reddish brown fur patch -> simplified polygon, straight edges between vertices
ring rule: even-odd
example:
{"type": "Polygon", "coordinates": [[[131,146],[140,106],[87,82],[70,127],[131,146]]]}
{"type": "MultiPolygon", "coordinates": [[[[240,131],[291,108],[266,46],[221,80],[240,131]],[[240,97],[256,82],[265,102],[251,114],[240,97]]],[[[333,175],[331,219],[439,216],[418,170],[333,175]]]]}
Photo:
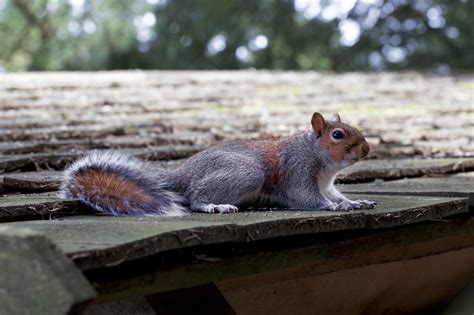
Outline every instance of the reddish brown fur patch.
{"type": "Polygon", "coordinates": [[[77,185],[72,186],[71,192],[75,195],[79,195],[83,192],[87,192],[88,199],[92,202],[97,199],[112,209],[123,209],[130,206],[132,204],[136,206],[145,206],[151,204],[153,201],[152,196],[148,195],[144,190],[135,184],[115,174],[108,172],[97,170],[85,170],[76,175],[76,181],[77,185]],[[128,204],[124,204],[124,202],[128,202],[128,204]]]}
{"type": "Polygon", "coordinates": [[[274,186],[276,186],[281,180],[280,164],[280,160],[279,153],[284,142],[278,141],[266,140],[268,141],[261,141],[253,142],[252,144],[263,152],[267,161],[271,167],[271,171],[269,175],[265,180],[263,190],[267,193],[271,193],[274,186]]]}
{"type": "MultiPolygon", "coordinates": [[[[326,127],[322,135],[320,142],[320,146],[324,149],[328,151],[331,156],[334,160],[344,160],[345,156],[347,154],[346,146],[361,145],[359,144],[365,143],[365,140],[358,130],[346,124],[337,122],[328,122],[326,127]],[[346,136],[342,142],[336,144],[332,142],[330,137],[331,131],[336,128],[344,129],[346,136]]],[[[358,154],[359,158],[363,158],[363,154],[358,149],[358,154]]]]}

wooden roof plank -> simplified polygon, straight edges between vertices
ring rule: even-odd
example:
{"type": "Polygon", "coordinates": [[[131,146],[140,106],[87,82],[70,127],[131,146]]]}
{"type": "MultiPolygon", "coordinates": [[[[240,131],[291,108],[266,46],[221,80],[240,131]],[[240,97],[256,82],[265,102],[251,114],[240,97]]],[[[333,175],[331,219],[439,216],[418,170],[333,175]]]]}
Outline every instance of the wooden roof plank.
{"type": "Polygon", "coordinates": [[[54,215],[69,215],[81,213],[91,213],[91,211],[79,204],[78,200],[59,200],[56,193],[44,193],[40,194],[32,194],[12,195],[0,198],[0,221],[12,221],[39,218],[47,219],[52,217],[54,215]]]}
{"type": "Polygon", "coordinates": [[[145,294],[198,285],[220,280],[219,287],[226,290],[259,284],[268,284],[280,280],[286,280],[305,277],[311,274],[325,273],[391,261],[403,261],[471,247],[474,245],[474,221],[468,218],[452,220],[445,220],[400,227],[399,229],[385,229],[372,233],[359,232],[343,237],[327,235],[321,238],[310,236],[308,242],[299,242],[295,239],[285,243],[283,240],[272,241],[273,247],[261,246],[264,250],[253,247],[237,246],[233,244],[213,250],[202,247],[190,253],[194,258],[191,263],[186,258],[179,260],[171,253],[143,260],[132,261],[114,268],[99,269],[86,272],[89,279],[95,283],[101,299],[123,298],[131,294],[145,294]],[[161,264],[170,260],[182,262],[173,264],[173,268],[163,268],[161,264]],[[293,269],[302,267],[299,271],[293,269]]]}
{"type": "Polygon", "coordinates": [[[59,189],[63,178],[63,172],[45,171],[41,172],[27,172],[10,174],[6,174],[3,178],[3,188],[12,191],[38,192],[49,191],[55,191],[59,189]]]}
{"type": "MultiPolygon", "coordinates": [[[[0,156],[0,174],[4,173],[13,172],[20,170],[33,170],[37,171],[44,170],[62,170],[67,165],[88,152],[84,151],[75,153],[65,152],[27,154],[13,155],[8,155],[0,156]]],[[[119,151],[147,160],[169,160],[185,158],[198,152],[203,149],[203,145],[165,145],[139,149],[123,149],[119,151]]]]}
{"type": "Polygon", "coordinates": [[[26,229],[15,228],[2,225],[0,229],[0,241],[2,248],[0,259],[1,271],[0,310],[0,314],[68,314],[79,310],[87,302],[95,297],[96,293],[85,277],[61,251],[45,237],[39,233],[26,229]]]}
{"type": "Polygon", "coordinates": [[[462,198],[423,197],[407,196],[403,198],[394,198],[390,196],[375,195],[369,196],[356,196],[375,200],[379,203],[375,209],[358,211],[340,212],[294,210],[244,212],[226,215],[214,215],[194,213],[183,217],[129,217],[83,216],[69,217],[62,220],[16,222],[3,224],[19,227],[26,227],[44,233],[63,250],[83,269],[88,269],[117,264],[124,261],[136,259],[170,250],[194,246],[227,242],[249,242],[288,236],[360,229],[377,229],[405,225],[430,220],[435,220],[456,214],[467,212],[467,200],[462,198]]]}
{"type": "Polygon", "coordinates": [[[444,158],[442,159],[399,159],[387,160],[383,159],[379,160],[365,160],[343,170],[339,173],[337,181],[341,183],[364,182],[368,182],[377,179],[398,179],[406,177],[418,177],[428,175],[437,175],[471,171],[474,170],[474,158],[444,158]]]}
{"type": "Polygon", "coordinates": [[[453,176],[413,178],[390,181],[378,181],[367,183],[341,185],[340,187],[343,192],[350,193],[363,193],[389,195],[410,195],[415,196],[419,195],[426,196],[461,197],[467,198],[469,203],[469,207],[474,207],[474,172],[462,173],[453,176]]]}

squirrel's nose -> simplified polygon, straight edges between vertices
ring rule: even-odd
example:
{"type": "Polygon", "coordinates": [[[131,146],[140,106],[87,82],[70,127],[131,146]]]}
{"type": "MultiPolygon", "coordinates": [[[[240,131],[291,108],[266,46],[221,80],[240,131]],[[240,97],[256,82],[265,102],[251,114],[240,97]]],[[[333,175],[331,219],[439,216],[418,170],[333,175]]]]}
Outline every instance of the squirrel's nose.
{"type": "Polygon", "coordinates": [[[368,143],[364,143],[366,144],[363,144],[362,149],[361,147],[363,155],[366,156],[370,151],[370,145],[368,143]]]}

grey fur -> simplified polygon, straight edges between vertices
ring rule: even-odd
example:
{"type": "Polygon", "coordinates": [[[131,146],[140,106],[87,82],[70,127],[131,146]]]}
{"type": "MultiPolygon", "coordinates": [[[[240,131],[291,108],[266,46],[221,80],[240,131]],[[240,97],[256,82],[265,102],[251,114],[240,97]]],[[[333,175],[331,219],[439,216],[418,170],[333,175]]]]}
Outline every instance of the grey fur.
{"type": "Polygon", "coordinates": [[[184,197],[188,206],[194,211],[211,212],[234,212],[236,208],[226,209],[233,205],[237,207],[264,201],[270,201],[284,207],[327,210],[348,210],[366,207],[372,207],[375,203],[367,201],[350,201],[334,188],[333,182],[336,175],[345,165],[334,162],[326,151],[320,148],[319,139],[313,131],[309,130],[295,135],[289,139],[288,144],[284,146],[279,154],[279,161],[281,176],[281,182],[274,187],[269,195],[263,188],[265,179],[270,176],[271,166],[262,153],[249,143],[235,142],[223,142],[195,155],[186,161],[178,170],[168,173],[167,177],[172,189],[184,197]],[[327,186],[321,188],[321,176],[328,179],[327,186]]]}
{"type": "MultiPolygon", "coordinates": [[[[126,172],[134,174],[129,177],[140,184],[154,182],[158,185],[151,191],[155,193],[156,202],[161,208],[154,211],[154,213],[167,213],[171,212],[161,206],[168,203],[176,214],[182,214],[181,205],[187,206],[193,211],[213,213],[236,212],[240,206],[262,202],[278,203],[281,207],[327,210],[347,210],[373,207],[376,203],[365,200],[350,200],[337,191],[333,184],[336,173],[346,166],[345,162],[335,162],[326,150],[321,148],[320,139],[312,129],[297,134],[287,139],[278,151],[279,181],[269,189],[265,184],[272,175],[272,166],[264,152],[251,142],[221,142],[189,158],[180,168],[170,171],[148,169],[143,173],[141,162],[136,162],[138,166],[129,166],[136,160],[114,156],[115,160],[124,161],[126,172]]],[[[99,157],[76,163],[66,172],[67,177],[63,186],[64,197],[73,197],[68,188],[74,185],[74,176],[79,168],[104,166],[104,158],[99,157]]],[[[126,214],[146,214],[150,209],[126,211],[126,214]]],[[[95,201],[92,206],[103,212],[105,208],[95,201]]],[[[91,204],[87,198],[81,197],[84,202],[91,204]]],[[[111,164],[107,163],[109,170],[111,164]]],[[[112,210],[107,212],[115,214],[112,210]]]]}
{"type": "Polygon", "coordinates": [[[187,204],[193,211],[222,213],[236,211],[228,205],[236,206],[255,201],[259,197],[267,173],[271,171],[266,164],[262,153],[248,144],[236,142],[224,142],[215,145],[189,158],[178,170],[168,173],[168,181],[173,189],[185,198],[187,204]],[[226,205],[226,207],[219,206],[226,205]]]}

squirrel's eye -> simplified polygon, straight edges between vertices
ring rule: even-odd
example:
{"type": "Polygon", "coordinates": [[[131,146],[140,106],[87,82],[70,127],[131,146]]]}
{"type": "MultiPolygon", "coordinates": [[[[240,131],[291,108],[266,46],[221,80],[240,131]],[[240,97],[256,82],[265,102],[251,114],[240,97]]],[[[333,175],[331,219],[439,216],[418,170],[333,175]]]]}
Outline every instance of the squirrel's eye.
{"type": "Polygon", "coordinates": [[[332,138],[336,140],[339,140],[344,138],[344,134],[343,132],[339,130],[336,130],[332,132],[332,138]]]}

